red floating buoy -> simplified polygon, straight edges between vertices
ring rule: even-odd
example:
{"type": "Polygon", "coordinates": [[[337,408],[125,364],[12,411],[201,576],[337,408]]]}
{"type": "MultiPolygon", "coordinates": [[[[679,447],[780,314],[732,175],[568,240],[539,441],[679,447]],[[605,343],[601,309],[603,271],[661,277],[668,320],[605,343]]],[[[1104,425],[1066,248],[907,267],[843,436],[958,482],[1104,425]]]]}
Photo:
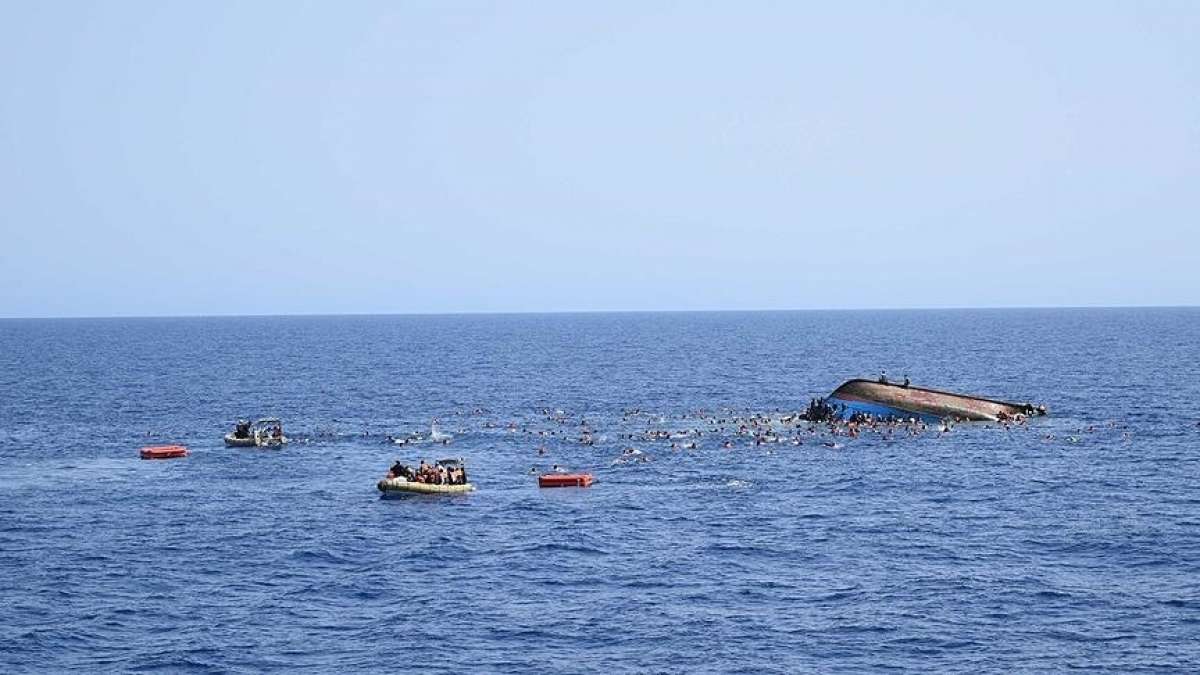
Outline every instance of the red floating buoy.
{"type": "Polygon", "coordinates": [[[593,475],[585,473],[577,474],[543,474],[538,477],[538,483],[540,488],[560,487],[589,487],[593,482],[593,475]]]}
{"type": "Polygon", "coordinates": [[[165,446],[153,446],[141,448],[140,457],[143,459],[165,459],[183,457],[188,456],[188,451],[185,446],[177,445],[169,445],[165,446]]]}

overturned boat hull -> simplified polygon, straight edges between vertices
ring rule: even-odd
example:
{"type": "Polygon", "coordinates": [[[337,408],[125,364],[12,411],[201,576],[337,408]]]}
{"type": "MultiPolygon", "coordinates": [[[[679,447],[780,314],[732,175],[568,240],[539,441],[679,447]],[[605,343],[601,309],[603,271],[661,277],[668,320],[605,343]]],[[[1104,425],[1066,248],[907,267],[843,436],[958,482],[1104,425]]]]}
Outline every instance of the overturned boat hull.
{"type": "Polygon", "coordinates": [[[902,418],[917,417],[928,420],[951,419],[969,421],[991,421],[1023,415],[1044,414],[1044,410],[1029,403],[1015,403],[924,388],[854,378],[839,386],[825,401],[835,407],[843,418],[848,418],[858,412],[878,417],[891,417],[902,418]]]}

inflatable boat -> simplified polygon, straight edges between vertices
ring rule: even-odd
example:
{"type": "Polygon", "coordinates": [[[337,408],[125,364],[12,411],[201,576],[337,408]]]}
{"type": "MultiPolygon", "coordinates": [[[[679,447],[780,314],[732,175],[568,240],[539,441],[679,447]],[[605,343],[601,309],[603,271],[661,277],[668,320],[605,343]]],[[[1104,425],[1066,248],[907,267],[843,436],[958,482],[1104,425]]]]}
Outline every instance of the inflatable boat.
{"type": "Polygon", "coordinates": [[[255,447],[255,439],[252,437],[239,437],[233,432],[225,434],[224,439],[225,445],[229,447],[255,447]]]}
{"type": "Polygon", "coordinates": [[[436,484],[413,482],[401,477],[385,479],[378,481],[377,487],[383,498],[399,497],[410,494],[440,495],[445,494],[461,494],[470,493],[476,489],[472,483],[460,484],[436,484]]]}
{"type": "Polygon", "coordinates": [[[243,420],[237,422],[235,430],[224,435],[224,441],[227,447],[250,447],[277,448],[287,443],[288,439],[283,435],[282,422],[277,418],[262,418],[253,423],[243,420]]]}

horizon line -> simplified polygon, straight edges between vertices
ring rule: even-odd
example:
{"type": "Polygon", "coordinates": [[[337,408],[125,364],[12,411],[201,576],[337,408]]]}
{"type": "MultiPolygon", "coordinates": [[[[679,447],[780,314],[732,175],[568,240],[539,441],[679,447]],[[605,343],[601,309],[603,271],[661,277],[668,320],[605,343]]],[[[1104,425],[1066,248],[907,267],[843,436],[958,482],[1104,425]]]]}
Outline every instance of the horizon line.
{"type": "Polygon", "coordinates": [[[478,310],[419,312],[388,311],[366,312],[306,312],[271,314],[243,313],[213,314],[145,314],[0,316],[0,321],[49,320],[174,319],[233,318],[306,318],[436,316],[442,317],[461,316],[511,316],[605,314],[697,314],[742,313],[863,312],[977,311],[1017,310],[1148,309],[1197,309],[1200,305],[1018,305],[950,306],[875,307],[800,308],[754,308],[732,309],[720,308],[698,309],[625,309],[505,310],[478,310]]]}

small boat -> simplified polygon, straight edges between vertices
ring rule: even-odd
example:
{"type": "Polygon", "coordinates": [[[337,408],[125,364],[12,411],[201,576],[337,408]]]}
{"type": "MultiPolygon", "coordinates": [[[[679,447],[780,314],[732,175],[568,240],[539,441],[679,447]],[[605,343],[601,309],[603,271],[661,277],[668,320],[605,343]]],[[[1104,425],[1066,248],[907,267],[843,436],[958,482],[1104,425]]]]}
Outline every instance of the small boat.
{"type": "Polygon", "coordinates": [[[235,426],[235,431],[224,434],[224,441],[226,446],[231,447],[253,447],[255,443],[252,431],[252,423],[246,420],[239,420],[235,426]]]}
{"type": "Polygon", "coordinates": [[[382,497],[387,498],[399,496],[406,494],[463,494],[472,492],[476,489],[472,483],[449,485],[445,485],[422,483],[411,481],[401,477],[380,480],[377,485],[378,490],[382,493],[382,497]]]}
{"type": "Polygon", "coordinates": [[[224,439],[226,446],[231,447],[254,447],[255,442],[253,437],[239,437],[233,432],[225,434],[224,439]]]}
{"type": "Polygon", "coordinates": [[[185,446],[177,445],[167,445],[165,446],[153,446],[143,447],[140,451],[140,457],[145,460],[178,458],[188,456],[188,451],[185,446]]]}
{"type": "Polygon", "coordinates": [[[279,447],[287,443],[288,439],[283,435],[282,422],[277,418],[262,418],[253,423],[243,420],[238,422],[234,431],[224,435],[224,443],[230,447],[261,447],[266,448],[279,447]]]}
{"type": "Polygon", "coordinates": [[[837,411],[837,415],[847,419],[857,412],[882,417],[906,418],[915,417],[935,421],[946,419],[956,419],[966,421],[996,421],[1023,416],[1045,415],[1045,407],[1026,403],[1016,403],[888,382],[863,379],[851,379],[840,386],[824,400],[837,411]]]}
{"type": "Polygon", "coordinates": [[[539,488],[570,487],[588,487],[594,482],[593,475],[586,473],[565,474],[557,473],[539,474],[538,481],[539,488]]]}
{"type": "MultiPolygon", "coordinates": [[[[377,482],[377,488],[381,493],[381,498],[394,498],[412,494],[440,495],[445,494],[465,494],[475,491],[475,486],[469,482],[445,484],[422,482],[409,478],[413,475],[410,471],[407,475],[397,475],[401,466],[398,462],[387,477],[377,482]]],[[[444,468],[449,475],[459,470],[463,479],[467,478],[463,459],[446,458],[437,460],[434,466],[444,468]]]]}

